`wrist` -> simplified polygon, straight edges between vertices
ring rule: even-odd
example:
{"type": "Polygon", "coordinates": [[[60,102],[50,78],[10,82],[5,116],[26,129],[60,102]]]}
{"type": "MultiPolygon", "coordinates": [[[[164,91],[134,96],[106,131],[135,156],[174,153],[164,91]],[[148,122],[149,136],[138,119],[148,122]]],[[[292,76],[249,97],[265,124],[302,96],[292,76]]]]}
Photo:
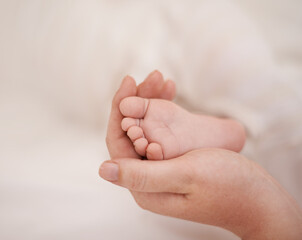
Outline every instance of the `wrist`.
{"type": "Polygon", "coordinates": [[[265,188],[259,188],[255,204],[258,210],[258,214],[249,227],[248,226],[241,236],[243,240],[261,240],[265,239],[276,240],[284,239],[291,240],[297,240],[301,239],[302,233],[302,215],[301,210],[295,201],[273,178],[266,174],[263,176],[267,183],[265,188]]]}
{"type": "Polygon", "coordinates": [[[269,217],[272,218],[260,227],[259,226],[248,232],[242,236],[242,240],[261,240],[265,239],[276,240],[284,239],[291,240],[300,240],[302,235],[302,224],[301,217],[299,217],[293,212],[289,212],[285,214],[284,213],[269,217]]]}

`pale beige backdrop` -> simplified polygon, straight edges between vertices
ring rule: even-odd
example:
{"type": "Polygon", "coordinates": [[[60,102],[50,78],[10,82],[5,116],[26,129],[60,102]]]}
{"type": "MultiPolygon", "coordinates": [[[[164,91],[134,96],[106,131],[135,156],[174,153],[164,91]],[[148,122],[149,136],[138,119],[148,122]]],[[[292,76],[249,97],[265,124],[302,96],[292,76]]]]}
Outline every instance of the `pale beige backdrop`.
{"type": "Polygon", "coordinates": [[[109,240],[124,239],[194,240],[201,239],[238,239],[232,234],[217,228],[156,215],[139,209],[128,192],[101,180],[97,174],[100,163],[108,158],[104,140],[110,102],[116,88],[125,74],[132,74],[140,83],[148,73],[156,68],[162,71],[166,77],[175,80],[178,86],[178,102],[194,110],[237,118],[245,124],[249,133],[248,141],[243,153],[263,166],[302,204],[302,53],[302,2],[298,0],[283,1],[279,0],[246,0],[242,1],[202,0],[176,1],[172,0],[150,1],[133,0],[71,1],[10,1],[0,0],[0,239],[20,240],[103,239],[109,240]]]}

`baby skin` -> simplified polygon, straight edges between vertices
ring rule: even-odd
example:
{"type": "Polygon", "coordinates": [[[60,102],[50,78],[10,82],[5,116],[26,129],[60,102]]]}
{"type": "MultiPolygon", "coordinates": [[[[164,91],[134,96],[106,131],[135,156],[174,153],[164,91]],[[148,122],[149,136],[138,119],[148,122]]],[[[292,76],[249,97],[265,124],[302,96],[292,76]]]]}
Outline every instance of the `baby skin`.
{"type": "Polygon", "coordinates": [[[119,107],[121,112],[124,117],[120,125],[133,143],[135,150],[140,156],[145,157],[150,160],[158,160],[169,159],[180,156],[190,151],[201,148],[221,148],[237,152],[241,151],[244,145],[245,139],[245,132],[243,126],[238,122],[234,120],[214,117],[191,113],[177,105],[171,101],[160,99],[150,99],[132,96],[124,98],[121,102],[119,107]]]}

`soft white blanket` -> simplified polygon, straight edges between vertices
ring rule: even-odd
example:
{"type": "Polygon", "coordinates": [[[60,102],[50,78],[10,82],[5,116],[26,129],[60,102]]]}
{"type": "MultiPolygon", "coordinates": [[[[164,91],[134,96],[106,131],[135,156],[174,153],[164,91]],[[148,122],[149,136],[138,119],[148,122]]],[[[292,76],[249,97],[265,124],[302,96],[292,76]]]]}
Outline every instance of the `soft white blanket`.
{"type": "Polygon", "coordinates": [[[174,1],[108,0],[94,1],[2,1],[0,3],[0,210],[0,239],[74,239],[189,239],[238,239],[232,234],[217,228],[156,215],[139,209],[128,192],[99,179],[97,172],[101,161],[108,159],[104,139],[111,98],[122,77],[130,73],[140,82],[153,69],[158,68],[168,77],[176,81],[179,89],[178,102],[192,110],[237,118],[245,124],[249,133],[247,145],[243,153],[263,166],[302,204],[301,178],[302,166],[302,65],[301,0],[285,1],[208,1],[204,0],[174,1]]]}

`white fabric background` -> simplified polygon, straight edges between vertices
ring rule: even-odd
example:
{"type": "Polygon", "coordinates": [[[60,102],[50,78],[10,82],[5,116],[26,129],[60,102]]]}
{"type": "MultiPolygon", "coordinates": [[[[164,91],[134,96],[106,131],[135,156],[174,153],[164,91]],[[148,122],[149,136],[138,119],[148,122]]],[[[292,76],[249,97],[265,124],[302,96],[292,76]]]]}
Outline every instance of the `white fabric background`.
{"type": "Polygon", "coordinates": [[[166,76],[176,81],[179,89],[178,102],[194,110],[238,118],[247,126],[249,138],[243,154],[263,165],[302,205],[301,177],[302,165],[302,115],[302,67],[302,6],[299,0],[283,1],[217,1],[141,1],[137,0],[95,1],[4,1],[0,2],[0,225],[0,239],[110,239],[238,239],[232,234],[217,228],[156,215],[139,209],[128,192],[101,180],[97,174],[100,163],[108,158],[104,140],[111,99],[122,77],[130,73],[140,82],[151,71],[158,67],[166,76]]]}

